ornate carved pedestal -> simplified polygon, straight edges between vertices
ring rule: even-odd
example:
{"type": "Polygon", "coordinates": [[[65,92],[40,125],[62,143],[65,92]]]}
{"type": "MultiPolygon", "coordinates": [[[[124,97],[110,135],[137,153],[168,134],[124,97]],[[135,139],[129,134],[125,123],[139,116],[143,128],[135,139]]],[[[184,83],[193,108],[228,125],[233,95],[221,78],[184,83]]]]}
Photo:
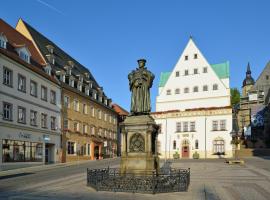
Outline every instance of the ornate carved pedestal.
{"type": "Polygon", "coordinates": [[[121,174],[130,173],[140,175],[149,175],[154,171],[159,172],[159,160],[156,149],[156,145],[158,130],[158,126],[150,115],[140,115],[138,116],[128,116],[125,120],[121,125],[122,131],[122,145],[121,149],[122,153],[121,160],[121,174]]]}

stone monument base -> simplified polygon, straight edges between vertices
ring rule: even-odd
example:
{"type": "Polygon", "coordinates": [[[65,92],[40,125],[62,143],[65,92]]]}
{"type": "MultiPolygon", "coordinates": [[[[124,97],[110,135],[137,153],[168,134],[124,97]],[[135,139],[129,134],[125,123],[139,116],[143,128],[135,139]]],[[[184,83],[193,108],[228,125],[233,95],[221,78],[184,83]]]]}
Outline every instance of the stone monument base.
{"type": "Polygon", "coordinates": [[[122,134],[122,146],[124,149],[122,147],[121,167],[120,174],[126,174],[126,173],[130,174],[141,175],[149,175],[154,172],[159,174],[159,160],[158,156],[156,152],[156,139],[158,128],[153,118],[149,115],[141,115],[137,116],[128,116],[125,120],[121,125],[122,129],[124,130],[122,134]]]}

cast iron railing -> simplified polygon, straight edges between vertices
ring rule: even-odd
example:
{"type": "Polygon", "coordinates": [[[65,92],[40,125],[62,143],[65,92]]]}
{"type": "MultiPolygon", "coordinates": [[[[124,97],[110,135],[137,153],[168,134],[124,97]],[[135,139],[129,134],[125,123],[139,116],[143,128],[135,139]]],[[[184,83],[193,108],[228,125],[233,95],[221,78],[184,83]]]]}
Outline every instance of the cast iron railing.
{"type": "Polygon", "coordinates": [[[92,187],[98,191],[107,191],[122,192],[145,193],[155,193],[178,192],[187,191],[190,181],[190,169],[172,169],[168,172],[166,174],[162,172],[163,173],[156,174],[154,171],[147,174],[141,175],[135,175],[130,173],[122,174],[120,173],[119,169],[113,168],[108,168],[104,169],[87,169],[87,185],[92,187]]]}

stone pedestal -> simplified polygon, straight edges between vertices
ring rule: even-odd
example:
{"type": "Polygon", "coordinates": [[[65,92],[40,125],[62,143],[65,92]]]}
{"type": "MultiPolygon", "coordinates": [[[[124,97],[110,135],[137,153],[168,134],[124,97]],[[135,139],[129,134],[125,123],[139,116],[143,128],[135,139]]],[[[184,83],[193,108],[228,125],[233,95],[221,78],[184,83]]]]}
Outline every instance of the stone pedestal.
{"type": "Polygon", "coordinates": [[[121,173],[123,174],[127,173],[131,173],[137,175],[146,175],[150,174],[154,171],[158,173],[159,171],[159,159],[157,154],[156,145],[158,130],[158,126],[150,115],[141,115],[137,116],[128,116],[122,124],[121,122],[122,134],[122,139],[121,173]]]}

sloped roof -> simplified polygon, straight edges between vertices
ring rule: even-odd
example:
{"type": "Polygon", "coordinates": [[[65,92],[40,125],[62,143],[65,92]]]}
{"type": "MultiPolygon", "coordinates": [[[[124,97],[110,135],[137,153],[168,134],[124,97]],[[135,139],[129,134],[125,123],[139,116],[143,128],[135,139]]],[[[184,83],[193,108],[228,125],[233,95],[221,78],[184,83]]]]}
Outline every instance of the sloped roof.
{"type": "Polygon", "coordinates": [[[55,69],[63,69],[63,67],[70,61],[74,62],[74,67],[71,71],[76,75],[80,74],[89,73],[89,79],[94,82],[93,83],[93,88],[96,89],[100,87],[93,76],[90,71],[76,60],[69,55],[63,50],[54,43],[36,30],[30,25],[27,22],[23,21],[29,32],[43,55],[44,58],[49,62],[48,57],[47,59],[46,55],[50,54],[49,50],[46,46],[50,45],[54,47],[55,65],[56,66],[51,66],[55,69]]]}
{"type": "MultiPolygon", "coordinates": [[[[34,63],[39,65],[39,67],[45,64],[42,57],[38,52],[34,46],[32,42],[19,32],[0,18],[0,33],[2,33],[7,38],[8,42],[8,44],[12,46],[12,48],[16,48],[24,46],[27,47],[31,54],[31,60],[35,62],[34,63]]],[[[11,50],[10,48],[9,50],[11,50]]]]}
{"type": "Polygon", "coordinates": [[[130,113],[127,111],[123,108],[117,104],[113,104],[112,106],[115,111],[120,115],[122,115],[126,116],[130,113]]]}
{"type": "MultiPolygon", "coordinates": [[[[220,79],[229,78],[229,61],[227,61],[222,63],[216,64],[214,64],[210,65],[214,71],[220,79]]],[[[159,83],[159,87],[164,87],[171,74],[171,72],[161,72],[159,83]]]]}

